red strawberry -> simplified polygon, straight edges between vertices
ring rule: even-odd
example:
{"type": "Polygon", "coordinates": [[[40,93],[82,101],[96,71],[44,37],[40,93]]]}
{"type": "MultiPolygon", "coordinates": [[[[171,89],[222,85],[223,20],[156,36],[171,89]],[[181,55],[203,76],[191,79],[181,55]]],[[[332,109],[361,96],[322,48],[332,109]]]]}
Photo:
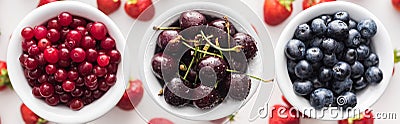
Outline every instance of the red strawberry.
{"type": "Polygon", "coordinates": [[[338,121],[338,124],[374,124],[374,120],[373,116],[372,111],[366,110],[365,113],[360,115],[361,116],[356,116],[355,118],[351,118],[344,120],[342,120],[338,121]]]}
{"type": "Polygon", "coordinates": [[[272,110],[271,115],[269,119],[269,124],[298,124],[300,123],[300,119],[297,117],[292,117],[296,115],[296,111],[290,111],[292,110],[288,107],[281,105],[274,105],[272,110]],[[291,112],[291,114],[288,113],[291,112]]]}
{"type": "Polygon", "coordinates": [[[138,105],[141,100],[143,96],[143,89],[142,82],[139,80],[130,80],[129,83],[129,85],[124,94],[120,100],[117,105],[118,107],[124,110],[133,110],[134,108],[134,106],[138,105]]]}
{"type": "Polygon", "coordinates": [[[302,2],[303,6],[303,10],[304,10],[310,7],[320,3],[326,2],[337,1],[335,0],[303,0],[303,4],[302,2]]]}
{"type": "Polygon", "coordinates": [[[295,0],[265,0],[264,5],[264,18],[265,22],[269,25],[277,25],[281,23],[285,20],[291,15],[293,9],[292,2],[295,0]]]}
{"type": "Polygon", "coordinates": [[[10,87],[10,88],[12,87],[8,76],[7,66],[6,62],[2,61],[0,61],[0,91],[4,90],[6,87],[10,87]]]}
{"type": "Polygon", "coordinates": [[[121,0],[97,0],[97,3],[98,9],[107,15],[112,13],[117,10],[120,6],[121,4],[121,0]]]}
{"type": "Polygon", "coordinates": [[[286,105],[290,108],[290,107],[294,107],[289,103],[291,102],[288,102],[286,98],[283,96],[282,95],[282,99],[286,105]]]}
{"type": "Polygon", "coordinates": [[[60,0],[40,0],[38,6],[36,7],[39,7],[48,3],[59,1],[60,0]]]}
{"type": "Polygon", "coordinates": [[[139,15],[146,9],[152,5],[152,1],[150,0],[127,0],[127,1],[124,6],[124,9],[127,14],[131,17],[135,19],[138,18],[139,15]]]}
{"type": "Polygon", "coordinates": [[[151,119],[148,123],[149,124],[175,124],[173,122],[167,119],[163,118],[155,118],[151,119]]]}
{"type": "Polygon", "coordinates": [[[24,104],[22,104],[20,108],[21,114],[23,119],[26,124],[46,124],[47,122],[47,120],[45,120],[42,118],[41,118],[34,113],[24,104]]]}
{"type": "Polygon", "coordinates": [[[392,4],[394,8],[398,11],[400,11],[400,0],[392,0],[392,4]]]}

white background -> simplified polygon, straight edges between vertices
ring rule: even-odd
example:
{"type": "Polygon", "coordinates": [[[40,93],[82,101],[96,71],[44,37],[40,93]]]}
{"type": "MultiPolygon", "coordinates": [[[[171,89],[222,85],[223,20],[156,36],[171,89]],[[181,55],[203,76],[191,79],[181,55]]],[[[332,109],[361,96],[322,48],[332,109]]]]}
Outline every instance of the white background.
{"type": "MultiPolygon", "coordinates": [[[[0,60],[6,60],[6,54],[9,38],[11,33],[22,18],[32,10],[36,8],[38,0],[0,0],[0,60]]],[[[389,34],[391,37],[394,48],[400,48],[400,12],[398,12],[392,7],[391,0],[345,0],[347,1],[356,3],[368,9],[380,19],[388,30],[389,34]]],[[[396,112],[398,120],[376,120],[375,123],[387,123],[396,124],[400,122],[400,101],[398,97],[400,93],[400,70],[399,72],[400,66],[396,65],[397,69],[394,76],[385,93],[376,104],[372,107],[375,113],[396,112]]],[[[16,94],[10,90],[7,90],[0,92],[0,116],[3,124],[14,124],[23,123],[19,109],[21,102],[16,94]]],[[[100,123],[104,124],[115,123],[147,123],[142,119],[141,119],[135,111],[126,112],[119,109],[119,108],[115,108],[102,117],[90,123],[100,123]]],[[[123,3],[127,0],[122,0],[122,4],[118,11],[117,11],[109,16],[113,19],[125,36],[127,35],[134,20],[126,15],[123,9],[123,3]]],[[[302,10],[302,0],[296,0],[293,4],[294,11],[290,17],[283,23],[277,26],[268,26],[268,29],[275,44],[279,37],[281,32],[289,21],[293,17],[302,10]]],[[[148,108],[148,110],[155,110],[153,117],[165,117],[177,123],[188,123],[157,110],[162,110],[160,109],[154,109],[155,105],[146,95],[139,105],[141,107],[148,108]]],[[[242,0],[250,7],[263,19],[263,4],[264,0],[242,0]]],[[[253,100],[243,108],[235,118],[237,120],[231,123],[238,124],[249,123],[247,120],[248,116],[247,111],[250,111],[253,100]]],[[[283,104],[281,97],[281,93],[276,84],[269,106],[276,104],[283,104]]],[[[300,123],[307,124],[337,124],[337,121],[321,121],[310,119],[302,119],[300,123]]],[[[96,0],[76,0],[81,1],[97,7],[96,0]]],[[[268,123],[267,119],[260,119],[253,123],[262,124],[268,123]]]]}

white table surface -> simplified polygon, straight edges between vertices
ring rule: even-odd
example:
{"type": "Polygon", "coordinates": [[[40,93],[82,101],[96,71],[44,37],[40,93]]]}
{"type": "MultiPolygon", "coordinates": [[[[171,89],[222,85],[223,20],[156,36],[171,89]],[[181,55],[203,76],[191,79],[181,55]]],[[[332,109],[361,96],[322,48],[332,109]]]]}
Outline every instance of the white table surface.
{"type": "MultiPolygon", "coordinates": [[[[8,44],[8,40],[10,35],[16,26],[23,17],[32,10],[36,8],[38,0],[0,0],[0,29],[1,33],[0,38],[0,60],[6,60],[6,53],[8,44]]],[[[389,34],[391,37],[394,48],[400,48],[400,26],[400,12],[395,11],[391,4],[391,0],[345,0],[347,1],[356,3],[368,9],[380,19],[388,30],[389,34]]],[[[388,124],[396,124],[400,122],[400,106],[400,101],[398,97],[400,93],[400,83],[400,69],[397,69],[395,75],[392,80],[385,93],[380,99],[372,108],[375,113],[380,112],[397,112],[397,120],[376,120],[375,123],[379,124],[383,123],[388,124]]],[[[1,92],[0,93],[0,116],[3,124],[16,124],[23,123],[19,108],[21,104],[21,102],[16,94],[10,90],[6,90],[1,92]]],[[[114,108],[104,116],[90,123],[97,124],[119,123],[123,124],[142,123],[146,123],[143,119],[139,117],[136,111],[123,111],[118,108],[114,108]]],[[[130,27],[130,25],[135,21],[126,15],[123,9],[123,3],[127,0],[122,0],[122,6],[114,13],[109,16],[116,22],[125,36],[127,35],[130,27]]],[[[293,6],[294,10],[289,19],[277,26],[267,26],[272,38],[272,40],[275,44],[279,37],[280,33],[289,21],[293,17],[302,10],[301,0],[296,0],[293,6]]],[[[254,100],[253,98],[238,114],[235,118],[237,120],[231,123],[236,124],[241,124],[250,123],[247,121],[248,115],[248,111],[250,111],[252,103],[254,100]]],[[[261,17],[263,17],[263,4],[264,0],[242,0],[247,4],[261,17]]],[[[269,106],[276,104],[283,104],[281,97],[281,93],[276,84],[269,106]]],[[[159,108],[155,108],[151,100],[147,95],[142,100],[139,106],[147,108],[150,110],[162,110],[159,108]]],[[[310,119],[302,119],[301,124],[337,124],[337,121],[322,121],[310,119]]],[[[178,124],[187,122],[175,120],[177,118],[164,113],[166,112],[157,111],[153,117],[164,117],[169,119],[178,124]]],[[[96,0],[76,0],[87,3],[96,7],[96,0]]],[[[252,123],[261,124],[268,123],[268,119],[259,119],[252,123]]],[[[206,122],[197,122],[201,124],[206,122]]],[[[400,68],[398,64],[396,67],[400,68]]]]}

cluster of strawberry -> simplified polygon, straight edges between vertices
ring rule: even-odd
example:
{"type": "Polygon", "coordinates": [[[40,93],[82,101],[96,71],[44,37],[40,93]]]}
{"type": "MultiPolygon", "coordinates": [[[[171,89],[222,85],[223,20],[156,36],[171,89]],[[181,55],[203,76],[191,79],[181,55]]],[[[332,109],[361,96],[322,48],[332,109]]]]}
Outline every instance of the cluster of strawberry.
{"type": "Polygon", "coordinates": [[[0,61],[0,91],[1,91],[7,88],[7,87],[12,88],[8,75],[7,65],[6,62],[2,61],[0,61]]]}

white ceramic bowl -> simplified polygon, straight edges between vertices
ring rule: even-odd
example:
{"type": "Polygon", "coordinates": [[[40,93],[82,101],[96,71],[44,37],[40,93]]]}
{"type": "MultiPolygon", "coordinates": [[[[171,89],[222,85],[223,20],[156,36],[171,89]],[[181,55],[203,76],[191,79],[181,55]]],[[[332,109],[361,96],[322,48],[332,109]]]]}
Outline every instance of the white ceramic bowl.
{"type": "MultiPolygon", "coordinates": [[[[109,34],[115,39],[117,48],[120,52],[122,54],[124,53],[125,39],[117,26],[111,19],[96,8],[81,2],[65,1],[60,2],[56,2],[45,5],[34,10],[24,17],[13,32],[8,48],[7,61],[9,72],[9,76],[15,91],[23,102],[35,113],[41,117],[52,122],[67,123],[84,123],[95,119],[105,114],[115,106],[125,91],[126,84],[124,80],[122,63],[119,64],[117,75],[117,83],[112,87],[99,99],[90,104],[85,106],[80,111],[74,111],[67,107],[61,105],[55,106],[50,106],[45,103],[44,100],[38,99],[33,96],[31,92],[32,90],[24,76],[23,70],[19,61],[19,57],[22,53],[21,42],[23,39],[20,33],[23,28],[28,26],[33,27],[41,24],[52,18],[57,17],[58,14],[62,12],[68,12],[74,15],[83,17],[95,21],[103,22],[107,27],[109,34]]],[[[122,56],[122,61],[123,63],[123,55],[122,56]]]]}
{"type": "MultiPolygon", "coordinates": [[[[152,20],[148,21],[137,21],[133,24],[132,29],[128,36],[127,47],[125,53],[126,57],[125,66],[134,78],[138,78],[144,82],[145,91],[148,93],[154,102],[166,111],[174,115],[185,119],[194,120],[213,120],[227,116],[237,111],[254,95],[257,90],[260,82],[256,80],[252,80],[252,85],[248,97],[242,101],[236,101],[230,98],[226,99],[223,103],[208,110],[201,110],[192,106],[176,107],[170,105],[166,103],[163,96],[158,96],[159,91],[162,87],[158,82],[157,78],[153,75],[151,65],[151,58],[153,57],[156,45],[158,34],[162,31],[155,31],[151,28],[154,26],[168,26],[177,20],[182,12],[190,10],[196,10],[202,13],[222,18],[226,14],[229,18],[229,19],[235,26],[239,32],[249,33],[256,41],[259,50],[256,57],[249,64],[248,73],[254,75],[258,76],[264,79],[271,79],[274,73],[273,60],[273,49],[271,41],[267,31],[261,20],[244,4],[239,1],[229,3],[230,0],[217,1],[211,0],[187,0],[183,1],[177,0],[168,0],[155,3],[157,10],[152,20]],[[259,34],[253,29],[251,23],[259,27],[258,28],[259,34]],[[250,13],[246,15],[241,15],[240,11],[250,13]],[[260,63],[270,63],[268,64],[258,64],[260,63]],[[140,72],[136,70],[140,68],[140,72]]],[[[135,109],[141,113],[146,113],[146,109],[142,111],[140,107],[135,109]]],[[[264,97],[269,97],[269,95],[265,95],[264,97]]]]}
{"type": "Polygon", "coordinates": [[[362,112],[373,105],[383,94],[390,81],[393,65],[394,65],[393,58],[392,46],[390,38],[384,26],[379,19],[366,9],[358,5],[351,3],[338,1],[336,2],[330,2],[319,4],[303,11],[291,20],[282,33],[277,44],[275,51],[276,55],[276,59],[275,59],[277,79],[280,89],[289,102],[301,112],[307,110],[309,110],[313,108],[307,99],[296,95],[293,90],[292,82],[289,77],[287,69],[287,62],[284,50],[286,43],[293,37],[295,29],[298,25],[306,22],[322,14],[332,14],[338,11],[347,11],[354,20],[358,21],[365,19],[373,19],[376,23],[378,28],[377,33],[372,39],[372,46],[376,53],[380,59],[379,67],[383,73],[383,79],[379,85],[370,85],[365,89],[357,93],[357,104],[353,111],[335,111],[340,115],[335,118],[335,114],[329,114],[329,111],[316,111],[316,113],[310,112],[303,113],[310,117],[325,120],[339,120],[350,117],[353,117],[360,112],[362,112]]]}

